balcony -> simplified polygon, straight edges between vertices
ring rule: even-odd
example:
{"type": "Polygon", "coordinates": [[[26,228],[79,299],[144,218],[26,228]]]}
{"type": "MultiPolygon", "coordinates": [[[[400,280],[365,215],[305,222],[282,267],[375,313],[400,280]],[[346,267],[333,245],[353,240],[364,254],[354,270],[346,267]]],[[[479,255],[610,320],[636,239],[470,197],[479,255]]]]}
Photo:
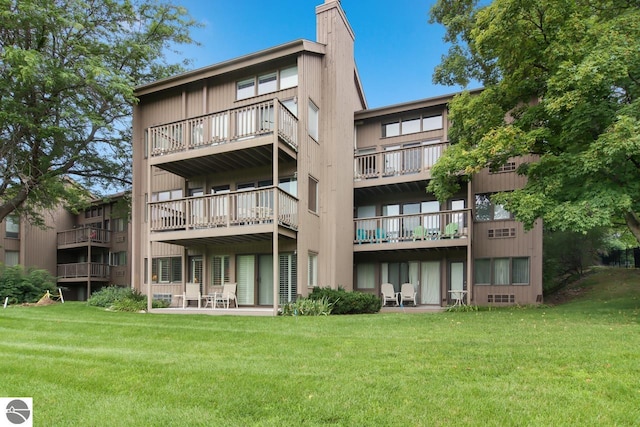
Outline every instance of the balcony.
{"type": "Polygon", "coordinates": [[[196,174],[203,174],[213,170],[220,172],[256,165],[272,164],[272,138],[259,138],[276,134],[284,144],[281,148],[293,156],[298,150],[298,120],[277,98],[268,101],[228,110],[213,113],[149,128],[147,134],[148,155],[150,163],[181,176],[190,176],[196,174]],[[198,162],[184,162],[198,157],[198,162]],[[251,153],[239,153],[240,150],[247,150],[251,153]]]}
{"type": "Polygon", "coordinates": [[[430,179],[430,171],[432,167],[447,147],[449,143],[436,143],[411,147],[407,147],[370,153],[355,154],[354,163],[354,178],[356,182],[355,187],[364,187],[388,183],[430,179]]]}
{"type": "Polygon", "coordinates": [[[104,281],[109,280],[109,265],[100,263],[90,262],[79,262],[81,263],[58,264],[57,267],[57,275],[60,281],[72,281],[94,279],[104,281]]]}
{"type": "Polygon", "coordinates": [[[104,229],[92,227],[82,227],[63,231],[57,233],[57,244],[58,248],[81,247],[91,245],[100,246],[104,247],[109,246],[111,239],[111,231],[104,229]]]}
{"type": "Polygon", "coordinates": [[[363,218],[354,220],[354,251],[367,251],[401,249],[428,248],[462,246],[466,246],[470,235],[469,226],[471,222],[470,209],[461,210],[443,211],[436,213],[431,213],[404,215],[363,218]]]}
{"type": "MultiPolygon", "coordinates": [[[[276,187],[266,187],[260,190],[232,192],[223,194],[198,196],[166,201],[158,201],[149,203],[149,213],[150,229],[152,233],[178,231],[183,233],[181,238],[187,239],[191,235],[197,234],[203,237],[212,237],[237,234],[248,234],[257,232],[268,233],[273,230],[272,224],[276,219],[279,224],[291,230],[297,230],[298,224],[297,207],[298,203],[297,199],[286,192],[276,187]],[[274,192],[278,198],[278,211],[274,213],[274,192]],[[256,226],[261,226],[260,230],[255,230],[256,226]]],[[[154,240],[164,240],[160,237],[154,240]]]]}

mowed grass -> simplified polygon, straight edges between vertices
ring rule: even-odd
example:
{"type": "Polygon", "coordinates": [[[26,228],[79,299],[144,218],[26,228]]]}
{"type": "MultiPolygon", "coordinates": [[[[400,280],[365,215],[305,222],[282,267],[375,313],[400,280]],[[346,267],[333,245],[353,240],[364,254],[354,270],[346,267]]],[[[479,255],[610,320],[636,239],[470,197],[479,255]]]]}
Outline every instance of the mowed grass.
{"type": "Polygon", "coordinates": [[[554,307],[497,309],[490,311],[425,314],[387,314],[306,318],[233,317],[115,313],[77,303],[39,307],[10,307],[0,311],[1,357],[0,397],[33,397],[35,426],[196,426],[281,426],[286,425],[405,426],[635,426],[640,425],[640,272],[632,270],[604,270],[579,283],[586,291],[575,301],[554,307]]]}

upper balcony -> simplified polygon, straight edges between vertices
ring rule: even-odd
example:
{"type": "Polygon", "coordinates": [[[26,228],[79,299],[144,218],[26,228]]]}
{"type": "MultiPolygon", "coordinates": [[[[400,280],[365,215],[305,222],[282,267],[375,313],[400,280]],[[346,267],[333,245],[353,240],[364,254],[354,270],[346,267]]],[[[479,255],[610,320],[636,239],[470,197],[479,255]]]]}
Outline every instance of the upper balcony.
{"type": "Polygon", "coordinates": [[[109,281],[109,265],[95,262],[77,262],[79,263],[57,264],[57,274],[59,282],[68,282],[92,280],[105,281],[109,281]]]}
{"type": "Polygon", "coordinates": [[[217,243],[261,240],[270,239],[274,230],[273,225],[276,220],[280,233],[293,239],[298,226],[298,200],[288,193],[276,187],[267,187],[254,191],[239,191],[213,195],[196,196],[166,201],[149,202],[149,215],[151,240],[185,245],[201,243],[214,239],[217,243]],[[274,193],[278,198],[278,207],[276,212],[274,204],[274,193]]]}
{"type": "Polygon", "coordinates": [[[273,135],[277,135],[279,144],[278,155],[295,158],[298,147],[298,120],[277,98],[272,100],[152,127],[147,131],[147,142],[149,163],[180,176],[187,177],[206,174],[213,170],[220,172],[230,171],[245,167],[271,164],[273,157],[273,135]]]}
{"type": "Polygon", "coordinates": [[[411,181],[427,180],[431,178],[431,168],[440,157],[449,144],[437,142],[439,143],[426,144],[392,149],[388,147],[384,150],[367,153],[359,153],[355,155],[354,173],[355,187],[360,188],[382,185],[401,183],[411,181]]]}
{"type": "Polygon", "coordinates": [[[354,219],[354,252],[389,250],[434,248],[468,246],[470,237],[469,224],[471,224],[471,209],[464,209],[430,213],[399,215],[354,219]]]}
{"type": "Polygon", "coordinates": [[[81,227],[63,231],[57,233],[57,248],[61,249],[79,247],[91,246],[109,247],[111,240],[111,231],[109,230],[93,227],[81,227]]]}

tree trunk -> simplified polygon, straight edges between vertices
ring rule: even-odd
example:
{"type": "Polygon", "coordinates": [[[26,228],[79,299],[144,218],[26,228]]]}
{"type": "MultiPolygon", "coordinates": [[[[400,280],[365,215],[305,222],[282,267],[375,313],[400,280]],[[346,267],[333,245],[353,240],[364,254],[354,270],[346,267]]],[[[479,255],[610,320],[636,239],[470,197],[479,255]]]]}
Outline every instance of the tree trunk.
{"type": "Polygon", "coordinates": [[[630,211],[625,214],[626,223],[629,229],[636,238],[640,245],[640,219],[636,213],[632,211],[630,211]]]}

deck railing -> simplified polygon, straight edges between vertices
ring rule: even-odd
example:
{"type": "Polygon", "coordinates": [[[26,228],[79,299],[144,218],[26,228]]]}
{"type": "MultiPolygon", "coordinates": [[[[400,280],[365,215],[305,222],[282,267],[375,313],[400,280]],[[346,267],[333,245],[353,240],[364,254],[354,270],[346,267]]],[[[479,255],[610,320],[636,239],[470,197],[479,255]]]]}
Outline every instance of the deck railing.
{"type": "Polygon", "coordinates": [[[93,227],[83,227],[62,231],[57,233],[57,242],[58,246],[68,245],[82,243],[101,243],[99,244],[109,243],[111,239],[111,231],[109,230],[93,227]]]}
{"type": "Polygon", "coordinates": [[[297,199],[286,192],[276,187],[267,187],[263,189],[250,191],[240,191],[222,194],[197,196],[167,201],[149,203],[150,223],[151,231],[158,231],[238,226],[265,223],[273,223],[274,217],[274,190],[277,194],[279,205],[277,219],[279,223],[297,229],[298,224],[297,209],[297,199]]]}
{"type": "Polygon", "coordinates": [[[109,278],[109,265],[100,263],[90,262],[82,262],[78,263],[57,264],[57,276],[60,278],[102,278],[104,279],[109,278]]]}
{"type": "Polygon", "coordinates": [[[468,225],[470,221],[470,209],[463,210],[443,211],[436,213],[431,213],[377,217],[354,219],[354,244],[401,242],[463,238],[468,237],[468,225]]]}
{"type": "Polygon", "coordinates": [[[377,178],[418,173],[431,169],[447,147],[449,143],[434,143],[436,144],[423,145],[415,147],[410,147],[365,154],[355,154],[354,173],[355,180],[377,178]]]}
{"type": "Polygon", "coordinates": [[[293,148],[297,151],[297,132],[298,120],[277,98],[268,101],[228,110],[152,127],[148,128],[148,144],[150,157],[157,156],[189,150],[207,146],[239,141],[273,132],[276,121],[276,111],[278,119],[277,134],[293,148]]]}

